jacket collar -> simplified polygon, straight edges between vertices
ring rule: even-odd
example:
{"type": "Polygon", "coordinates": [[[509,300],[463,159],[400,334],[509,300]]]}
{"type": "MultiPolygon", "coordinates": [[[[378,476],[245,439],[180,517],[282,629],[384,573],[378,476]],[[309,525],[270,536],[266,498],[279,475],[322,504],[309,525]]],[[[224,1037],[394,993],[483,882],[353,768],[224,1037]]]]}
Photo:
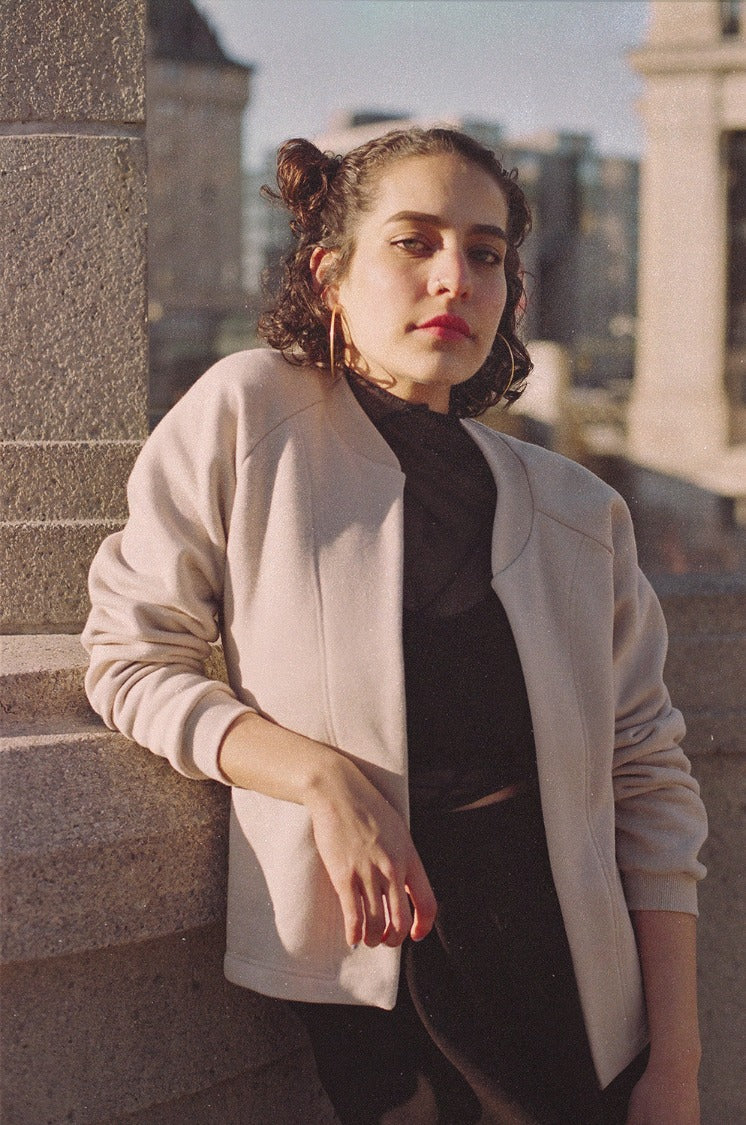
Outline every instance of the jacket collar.
{"type": "Polygon", "coordinates": [[[337,377],[329,387],[326,401],[331,423],[341,440],[362,457],[392,469],[400,476],[402,475],[397,458],[384,439],[369,419],[355,397],[345,378],[337,377]]]}
{"type": "Polygon", "coordinates": [[[464,419],[462,423],[481,449],[495,478],[497,486],[497,503],[492,542],[492,568],[495,575],[505,570],[515,562],[524,550],[531,533],[534,515],[534,502],[526,469],[522,460],[504,435],[472,419],[464,419]]]}
{"type": "MultiPolygon", "coordinates": [[[[498,496],[493,534],[492,557],[493,573],[497,574],[511,566],[523,551],[531,532],[534,511],[532,494],[525,466],[518,454],[502,434],[472,419],[465,419],[462,423],[482,451],[496,480],[498,496]]],[[[398,478],[402,476],[397,458],[357,401],[345,378],[338,376],[330,386],[327,395],[327,406],[331,423],[340,438],[360,456],[390,469],[398,478]]]]}

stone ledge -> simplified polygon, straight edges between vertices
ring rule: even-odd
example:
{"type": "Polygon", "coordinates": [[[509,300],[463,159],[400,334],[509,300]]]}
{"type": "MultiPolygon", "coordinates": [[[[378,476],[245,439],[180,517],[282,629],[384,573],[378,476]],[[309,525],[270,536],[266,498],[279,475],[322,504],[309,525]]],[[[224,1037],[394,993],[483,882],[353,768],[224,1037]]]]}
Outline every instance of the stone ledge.
{"type": "Polygon", "coordinates": [[[167,1104],[149,1108],[143,1112],[109,1120],[104,1125],[186,1125],[263,1125],[298,1125],[301,1121],[315,1125],[339,1125],[338,1120],[317,1078],[309,1049],[305,1049],[249,1074],[167,1104]]]}
{"type": "Polygon", "coordinates": [[[683,743],[687,755],[698,763],[703,756],[712,756],[717,754],[746,756],[746,707],[737,707],[727,710],[714,707],[706,710],[694,711],[687,706],[685,701],[681,701],[687,728],[687,733],[683,743]]]}
{"type": "Polygon", "coordinates": [[[10,965],[3,972],[3,1021],[1,1081],[3,1125],[34,1125],[74,1121],[83,1125],[99,1125],[135,1115],[135,1121],[223,1125],[245,1119],[190,1114],[191,1099],[197,1095],[197,1105],[209,1106],[211,1090],[224,1086],[262,1093],[257,1104],[276,1108],[276,1116],[246,1118],[251,1123],[270,1120],[279,1125],[334,1120],[328,1115],[315,1119],[312,1108],[323,1104],[303,1034],[285,1005],[229,984],[223,977],[224,926],[215,924],[141,943],[125,944],[103,950],[10,965]],[[184,1112],[181,1117],[158,1114],[173,1103],[184,1112]]]}
{"type": "MultiPolygon", "coordinates": [[[[0,712],[3,733],[14,736],[67,734],[91,731],[100,734],[107,733],[103,723],[90,707],[85,694],[84,681],[89,659],[76,634],[49,634],[37,635],[7,635],[0,638],[0,712]]],[[[219,645],[214,645],[205,667],[206,675],[226,683],[227,678],[222,651],[219,645]]]]}
{"type": "Polygon", "coordinates": [[[64,735],[0,739],[0,763],[4,806],[2,876],[4,900],[0,949],[3,961],[37,959],[148,939],[215,921],[224,911],[230,790],[215,783],[191,782],[177,775],[167,763],[103,727],[97,732],[77,732],[64,735]]]}

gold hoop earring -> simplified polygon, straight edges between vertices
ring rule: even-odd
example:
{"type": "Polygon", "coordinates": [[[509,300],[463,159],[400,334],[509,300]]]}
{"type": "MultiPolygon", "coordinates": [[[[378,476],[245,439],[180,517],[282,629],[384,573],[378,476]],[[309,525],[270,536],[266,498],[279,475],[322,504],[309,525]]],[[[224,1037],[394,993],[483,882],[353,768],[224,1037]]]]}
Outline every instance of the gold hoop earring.
{"type": "Polygon", "coordinates": [[[512,348],[509,342],[503,334],[499,332],[496,333],[496,338],[500,338],[507,348],[510,356],[511,366],[511,370],[510,377],[502,393],[509,389],[513,382],[515,375],[515,360],[512,348]]]}
{"type": "Polygon", "coordinates": [[[341,305],[335,304],[332,309],[329,330],[330,371],[333,377],[335,374],[335,345],[337,320],[338,316],[344,334],[344,312],[341,305]]]}

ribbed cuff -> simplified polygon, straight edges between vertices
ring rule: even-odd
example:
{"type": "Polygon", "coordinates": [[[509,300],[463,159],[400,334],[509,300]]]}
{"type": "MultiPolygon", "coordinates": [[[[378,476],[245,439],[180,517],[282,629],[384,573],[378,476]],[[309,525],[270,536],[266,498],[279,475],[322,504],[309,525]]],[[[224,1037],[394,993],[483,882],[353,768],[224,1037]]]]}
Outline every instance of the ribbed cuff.
{"type": "Polygon", "coordinates": [[[688,875],[661,875],[637,872],[628,872],[622,874],[627,904],[630,910],[651,910],[674,911],[698,915],[697,894],[697,880],[688,875]]]}
{"type": "Polygon", "coordinates": [[[215,683],[215,689],[203,697],[191,711],[186,724],[182,764],[184,771],[190,775],[214,780],[226,785],[230,783],[218,766],[218,753],[225,734],[234,721],[245,714],[252,713],[252,709],[235,698],[227,687],[215,683]]]}

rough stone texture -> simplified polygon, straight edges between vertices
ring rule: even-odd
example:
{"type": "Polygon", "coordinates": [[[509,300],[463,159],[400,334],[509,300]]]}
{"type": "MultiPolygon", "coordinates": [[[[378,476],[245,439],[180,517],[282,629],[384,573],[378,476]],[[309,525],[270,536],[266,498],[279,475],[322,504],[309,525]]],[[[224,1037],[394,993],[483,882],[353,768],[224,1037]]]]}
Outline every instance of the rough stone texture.
{"type": "MultiPolygon", "coordinates": [[[[0,713],[2,717],[2,731],[8,738],[42,734],[103,733],[102,720],[91,710],[84,692],[84,677],[89,659],[77,636],[51,634],[38,636],[11,635],[3,637],[0,642],[2,676],[0,680],[0,713]]],[[[205,668],[211,678],[228,682],[221,646],[213,645],[205,668]]]]}
{"type": "Polygon", "coordinates": [[[125,484],[141,445],[140,441],[98,442],[91,441],[27,442],[0,442],[0,509],[3,519],[14,521],[88,519],[117,521],[126,519],[125,484]]]}
{"type": "Polygon", "coordinates": [[[1,956],[8,961],[38,959],[114,944],[127,944],[205,924],[223,917],[227,863],[228,790],[220,786],[182,780],[168,765],[122,738],[103,731],[63,735],[15,736],[7,750],[0,741],[4,797],[2,882],[5,902],[2,924],[1,956]]]}
{"type": "Polygon", "coordinates": [[[109,1120],[106,1125],[233,1125],[301,1125],[338,1125],[338,1120],[318,1080],[308,1051],[304,1049],[260,1070],[164,1106],[149,1108],[145,1112],[109,1120]]]}
{"type": "MultiPolygon", "coordinates": [[[[82,688],[87,659],[76,637],[5,637],[0,701],[5,737],[0,740],[0,791],[2,795],[2,981],[3,1037],[0,1076],[3,1125],[75,1122],[85,1125],[131,1120],[134,1125],[244,1125],[334,1122],[333,1114],[319,1086],[304,1036],[284,1004],[229,985],[222,976],[229,790],[216,784],[189,782],[151,754],[105,728],[87,705],[82,688]]],[[[224,673],[218,650],[208,664],[216,676],[224,673]]]]}
{"type": "Polygon", "coordinates": [[[145,107],[144,75],[141,62],[144,49],[145,0],[77,0],[73,3],[63,3],[58,0],[11,0],[3,5],[0,29],[0,120],[15,122],[84,122],[143,122],[145,107]]]}
{"type": "Polygon", "coordinates": [[[72,1120],[80,1125],[97,1125],[134,1114],[138,1123],[255,1122],[320,1122],[333,1120],[323,1102],[302,1033],[285,1005],[228,984],[222,974],[223,933],[220,924],[171,934],[158,941],[113,946],[80,955],[14,964],[4,970],[2,1088],[3,1125],[54,1125],[72,1120]],[[253,1098],[239,1117],[208,1116],[214,1086],[228,1105],[240,1089],[253,1098]]]}
{"type": "Polygon", "coordinates": [[[0,137],[0,212],[3,216],[3,235],[0,241],[0,292],[6,307],[2,360],[5,399],[2,438],[19,440],[137,440],[145,437],[146,397],[145,249],[145,160],[142,140],[94,136],[0,137]]]}
{"type": "Polygon", "coordinates": [[[661,582],[659,590],[669,630],[670,645],[665,675],[673,700],[684,712],[688,730],[685,746],[690,757],[716,753],[746,753],[746,702],[743,689],[743,670],[746,665],[746,583],[736,578],[724,579],[687,577],[661,582]]]}
{"type": "Polygon", "coordinates": [[[701,856],[708,869],[708,876],[701,885],[698,936],[700,973],[699,993],[703,1056],[701,1079],[703,1125],[744,1122],[743,1045],[746,1041],[746,954],[743,937],[746,932],[746,895],[744,891],[743,863],[746,849],[746,726],[741,725],[741,755],[712,754],[696,758],[694,767],[709,814],[710,834],[701,856]]]}
{"type": "Polygon", "coordinates": [[[67,521],[8,522],[0,526],[0,629],[9,633],[80,632],[88,612],[87,579],[90,563],[102,539],[119,526],[119,521],[71,520],[67,521]]]}

